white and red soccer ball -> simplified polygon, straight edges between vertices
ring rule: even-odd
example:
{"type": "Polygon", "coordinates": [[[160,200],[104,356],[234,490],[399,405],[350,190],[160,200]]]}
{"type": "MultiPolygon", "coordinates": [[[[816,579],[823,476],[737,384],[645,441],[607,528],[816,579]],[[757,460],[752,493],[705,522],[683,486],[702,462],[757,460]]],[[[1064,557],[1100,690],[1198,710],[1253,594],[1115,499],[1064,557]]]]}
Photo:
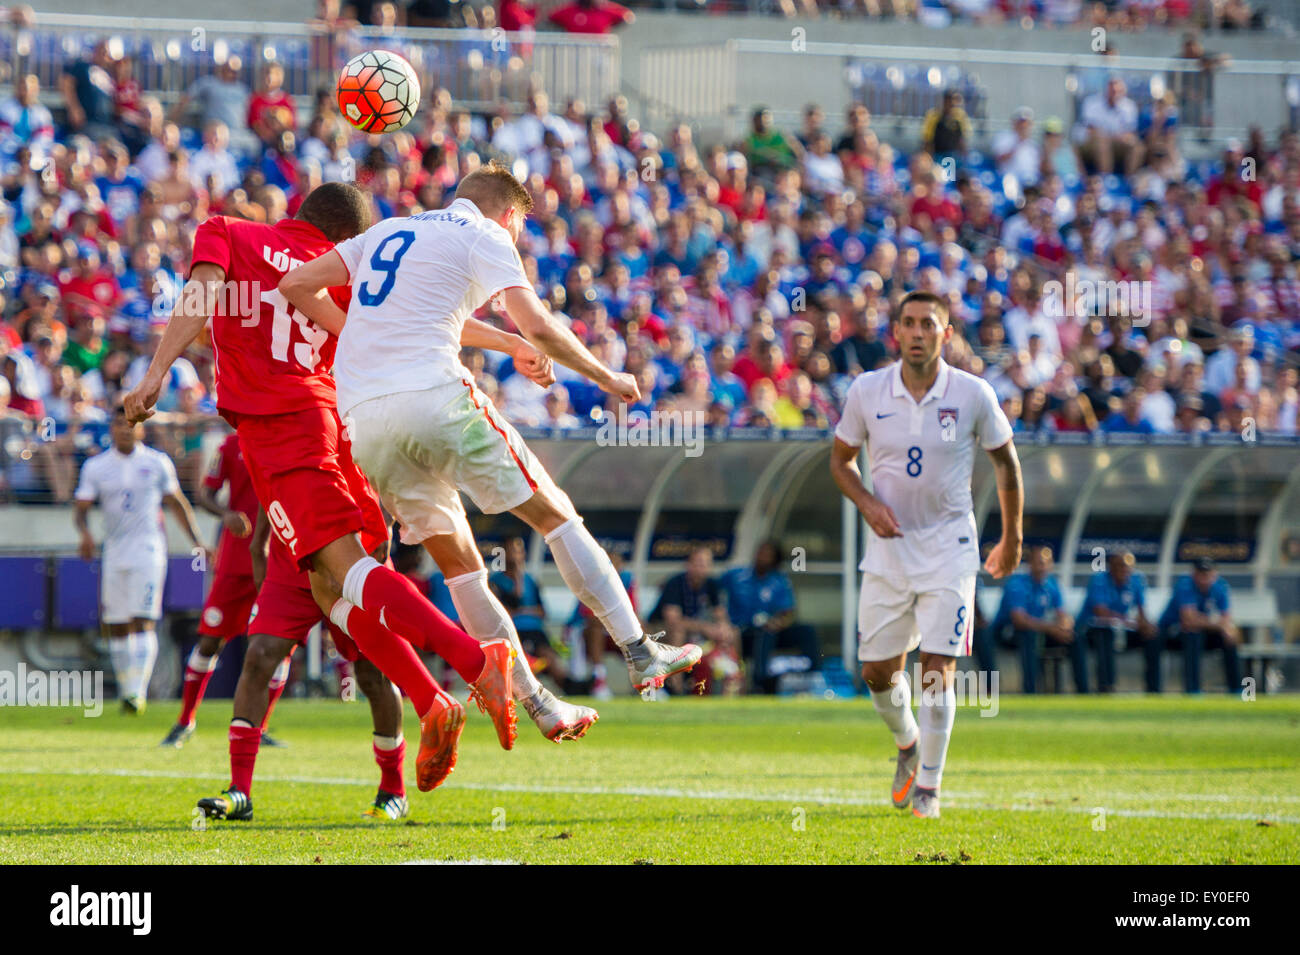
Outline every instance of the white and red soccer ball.
{"type": "Polygon", "coordinates": [[[418,78],[410,63],[399,54],[384,50],[372,50],[360,54],[350,60],[341,71],[336,88],[336,98],[340,111],[349,123],[362,132],[379,134],[398,131],[412,119],[420,103],[420,86],[418,78]]]}

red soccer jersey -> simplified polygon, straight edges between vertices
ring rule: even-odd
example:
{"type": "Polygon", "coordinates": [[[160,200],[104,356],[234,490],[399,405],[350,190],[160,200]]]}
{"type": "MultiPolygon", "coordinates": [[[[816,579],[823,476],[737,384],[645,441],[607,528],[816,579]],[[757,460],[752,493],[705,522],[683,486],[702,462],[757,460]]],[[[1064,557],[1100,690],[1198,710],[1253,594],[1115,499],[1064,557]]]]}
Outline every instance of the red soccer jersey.
{"type": "MultiPolygon", "coordinates": [[[[337,395],[331,373],[337,340],[291,307],[277,289],[280,278],[291,268],[331,250],[333,246],[315,226],[292,218],[270,226],[217,215],[206,220],[196,231],[191,267],[206,261],[224,269],[227,282],[212,315],[212,340],[216,364],[216,401],[219,411],[251,415],[275,415],[318,406],[335,408],[337,395]]],[[[332,299],[346,312],[350,298],[349,286],[330,289],[332,299]]]]}
{"type": "MultiPolygon", "coordinates": [[[[225,485],[229,486],[229,508],[244,514],[252,528],[256,521],[259,505],[249,472],[244,462],[237,434],[230,434],[219,448],[204,479],[204,485],[215,492],[225,485]]],[[[220,538],[216,560],[216,572],[223,575],[240,576],[251,576],[252,571],[248,537],[239,538],[223,528],[220,538]]]]}

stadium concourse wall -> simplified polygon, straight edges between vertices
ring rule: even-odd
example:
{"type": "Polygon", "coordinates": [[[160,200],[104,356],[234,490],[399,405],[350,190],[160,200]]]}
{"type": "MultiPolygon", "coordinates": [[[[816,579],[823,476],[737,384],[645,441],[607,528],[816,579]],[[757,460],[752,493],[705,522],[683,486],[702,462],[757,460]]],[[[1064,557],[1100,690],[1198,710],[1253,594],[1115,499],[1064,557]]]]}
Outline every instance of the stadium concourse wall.
{"type": "MultiPolygon", "coordinates": [[[[1121,547],[1132,551],[1153,595],[1147,610],[1153,618],[1161,612],[1173,582],[1196,557],[1212,556],[1233,589],[1234,605],[1266,664],[1279,644],[1290,649],[1275,655],[1294,671],[1300,631],[1300,438],[1262,435],[1248,442],[1237,435],[1161,436],[1059,434],[1017,437],[1026,488],[1025,542],[1051,544],[1071,614],[1090,575],[1108,551],[1121,547]]],[[[699,544],[713,549],[717,571],[750,563],[761,540],[778,537],[798,600],[799,618],[817,627],[827,656],[843,652],[850,673],[856,619],[857,563],[869,530],[837,492],[829,474],[830,433],[813,429],[776,435],[766,429],[733,429],[720,441],[714,435],[669,446],[632,445],[634,431],[615,447],[595,428],[561,431],[520,429],[552,476],[567,491],[592,532],[633,574],[643,615],[651,609],[665,579],[681,571],[688,551],[699,544]]],[[[68,506],[12,505],[0,508],[0,558],[24,555],[72,556],[77,540],[68,506]]],[[[551,624],[568,620],[574,604],[540,538],[532,535],[529,560],[544,592],[551,624]]],[[[974,505],[985,551],[999,535],[998,507],[992,472],[984,455],[978,455],[973,484],[974,505]]],[[[476,535],[487,554],[507,535],[527,532],[513,517],[480,515],[467,500],[476,535]]],[[[50,658],[77,653],[78,640],[46,632],[50,658]]],[[[989,616],[996,607],[997,583],[985,579],[981,602],[989,616]]],[[[182,560],[190,553],[186,541],[168,524],[172,553],[182,560]]],[[[0,667],[18,647],[0,636],[0,667]]],[[[204,514],[205,531],[215,535],[215,524],[204,514]]],[[[13,580],[0,582],[0,590],[12,591],[13,580]]]]}

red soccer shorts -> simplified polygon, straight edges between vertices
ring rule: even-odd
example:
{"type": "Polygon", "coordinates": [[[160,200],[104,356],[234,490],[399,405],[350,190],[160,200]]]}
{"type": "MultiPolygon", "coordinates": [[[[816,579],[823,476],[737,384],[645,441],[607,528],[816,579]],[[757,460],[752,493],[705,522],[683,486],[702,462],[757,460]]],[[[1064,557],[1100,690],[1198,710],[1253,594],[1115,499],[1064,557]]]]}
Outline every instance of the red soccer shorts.
{"type": "MultiPolygon", "coordinates": [[[[324,617],[304,579],[302,584],[291,583],[268,576],[258,594],[253,616],[248,625],[249,635],[264,635],[284,639],[305,646],[309,631],[317,624],[323,621],[324,617]]],[[[334,628],[330,629],[336,648],[346,660],[355,661],[358,657],[358,652],[351,639],[334,628]]]]}
{"type": "Polygon", "coordinates": [[[228,640],[246,633],[251,610],[257,597],[257,592],[252,576],[218,573],[214,577],[202,611],[198,633],[202,636],[209,636],[228,640]]]}
{"type": "Polygon", "coordinates": [[[359,534],[366,553],[389,541],[389,529],[376,495],[353,460],[350,445],[335,409],[313,406],[300,411],[274,415],[227,415],[236,428],[258,499],[266,511],[273,529],[300,568],[309,569],[311,555],[335,540],[354,533],[359,534]]]}

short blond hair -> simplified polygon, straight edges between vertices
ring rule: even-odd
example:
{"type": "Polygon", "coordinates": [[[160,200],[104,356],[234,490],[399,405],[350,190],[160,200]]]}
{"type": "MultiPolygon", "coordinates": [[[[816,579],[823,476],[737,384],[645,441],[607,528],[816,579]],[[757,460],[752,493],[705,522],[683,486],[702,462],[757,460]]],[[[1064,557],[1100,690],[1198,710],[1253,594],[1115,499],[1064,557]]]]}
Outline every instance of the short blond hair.
{"type": "Polygon", "coordinates": [[[525,216],[533,207],[533,198],[507,167],[494,160],[470,173],[462,180],[457,188],[455,198],[471,200],[486,217],[495,218],[516,207],[525,216]]]}

